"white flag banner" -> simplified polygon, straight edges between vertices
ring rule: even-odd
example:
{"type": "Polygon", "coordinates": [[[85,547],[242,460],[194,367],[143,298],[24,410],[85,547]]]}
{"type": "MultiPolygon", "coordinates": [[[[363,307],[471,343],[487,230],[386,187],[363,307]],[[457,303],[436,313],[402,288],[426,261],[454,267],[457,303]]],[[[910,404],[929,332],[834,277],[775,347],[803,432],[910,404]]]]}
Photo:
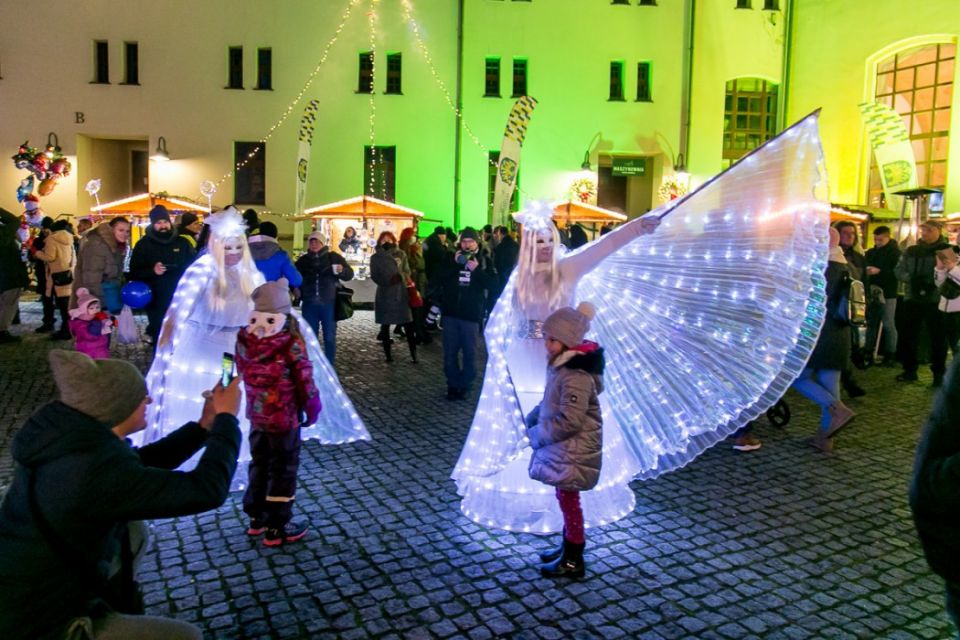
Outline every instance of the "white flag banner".
{"type": "Polygon", "coordinates": [[[495,226],[504,225],[507,218],[518,175],[521,148],[526,134],[527,127],[537,102],[533,97],[523,96],[516,101],[509,115],[499,156],[493,206],[491,217],[491,224],[495,226]]]}

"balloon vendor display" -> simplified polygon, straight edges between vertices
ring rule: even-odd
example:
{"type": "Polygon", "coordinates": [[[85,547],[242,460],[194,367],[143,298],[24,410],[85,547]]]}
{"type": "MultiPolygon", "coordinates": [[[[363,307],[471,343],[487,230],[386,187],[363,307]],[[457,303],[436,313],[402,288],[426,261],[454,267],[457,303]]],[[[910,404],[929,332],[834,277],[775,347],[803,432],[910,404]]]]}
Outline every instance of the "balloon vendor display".
{"type": "Polygon", "coordinates": [[[22,202],[32,192],[35,180],[39,182],[37,189],[38,195],[43,196],[49,195],[55,187],[58,180],[69,175],[72,167],[69,161],[62,153],[61,148],[55,143],[49,143],[44,150],[29,146],[29,140],[19,146],[17,153],[11,157],[17,169],[27,169],[32,174],[22,181],[17,191],[18,202],[22,202]]]}
{"type": "Polygon", "coordinates": [[[140,309],[146,307],[150,302],[152,298],[152,292],[149,286],[143,282],[135,281],[131,281],[124,286],[121,291],[121,298],[124,303],[132,309],[140,309]]]}

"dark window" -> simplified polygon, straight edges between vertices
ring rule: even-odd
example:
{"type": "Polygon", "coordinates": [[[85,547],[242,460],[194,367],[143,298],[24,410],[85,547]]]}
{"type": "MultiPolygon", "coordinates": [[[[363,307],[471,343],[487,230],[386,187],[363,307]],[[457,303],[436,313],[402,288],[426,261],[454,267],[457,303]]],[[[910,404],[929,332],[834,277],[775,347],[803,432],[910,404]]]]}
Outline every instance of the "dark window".
{"type": "Polygon", "coordinates": [[[736,5],[736,9],[751,9],[751,0],[737,0],[736,5]]]}
{"type": "Polygon", "coordinates": [[[395,203],[395,172],[396,146],[372,146],[366,145],[364,149],[364,194],[395,203]]]}
{"type": "MultiPolygon", "coordinates": [[[[487,220],[492,220],[493,208],[499,163],[499,151],[489,151],[488,154],[488,213],[487,220]]],[[[519,168],[515,180],[515,187],[510,201],[509,211],[514,212],[519,210],[520,177],[519,168]]]]}
{"type": "Polygon", "coordinates": [[[637,68],[637,96],[635,100],[645,102],[652,102],[651,87],[651,62],[639,62],[637,68]]]}
{"type": "Polygon", "coordinates": [[[234,89],[243,89],[243,47],[228,47],[228,83],[227,88],[234,89]]]}
{"type": "Polygon", "coordinates": [[[779,4],[778,0],[764,0],[764,5],[763,10],[770,10],[775,11],[779,10],[779,4]]]}
{"type": "Polygon", "coordinates": [[[124,84],[135,85],[139,85],[139,75],[138,66],[139,62],[138,49],[138,43],[134,42],[124,42],[125,66],[125,79],[124,84]]]}
{"type": "Polygon", "coordinates": [[[523,58],[515,58],[513,61],[513,90],[512,97],[517,98],[527,94],[527,59],[523,58]]]}
{"type": "Polygon", "coordinates": [[[725,107],[724,112],[723,164],[725,168],[753,149],[770,139],[775,134],[778,88],[776,84],[757,78],[740,78],[726,83],[725,107]]]}
{"type": "Polygon", "coordinates": [[[131,151],[131,180],[130,193],[135,194],[149,192],[149,155],[146,149],[139,150],[135,149],[131,151]]]}
{"type": "Polygon", "coordinates": [[[272,90],[272,48],[259,48],[257,59],[257,82],[256,89],[261,90],[272,90]]]}
{"type": "Polygon", "coordinates": [[[630,5],[629,0],[612,0],[611,4],[616,5],[630,5]]]}
{"type": "Polygon", "coordinates": [[[94,41],[95,75],[93,82],[106,84],[110,82],[109,75],[108,41],[94,41]]]}
{"type": "Polygon", "coordinates": [[[656,0],[639,0],[638,6],[657,6],[657,4],[656,0]]]}
{"type": "Polygon", "coordinates": [[[387,54],[387,82],[385,94],[401,94],[402,78],[402,58],[400,53],[387,54]]]}
{"type": "Polygon", "coordinates": [[[485,61],[485,88],[484,97],[500,97],[500,57],[488,57],[485,61]]]}
{"type": "Polygon", "coordinates": [[[266,153],[265,142],[235,142],[234,164],[235,170],[234,190],[234,202],[240,204],[265,204],[265,157],[266,153]]]}
{"type": "Polygon", "coordinates": [[[364,52],[359,54],[358,81],[358,86],[357,93],[369,93],[373,92],[373,69],[374,61],[372,52],[364,52]]]}
{"type": "Polygon", "coordinates": [[[624,100],[623,81],[623,61],[615,61],[610,63],[609,96],[609,100],[614,101],[620,101],[624,100]]]}

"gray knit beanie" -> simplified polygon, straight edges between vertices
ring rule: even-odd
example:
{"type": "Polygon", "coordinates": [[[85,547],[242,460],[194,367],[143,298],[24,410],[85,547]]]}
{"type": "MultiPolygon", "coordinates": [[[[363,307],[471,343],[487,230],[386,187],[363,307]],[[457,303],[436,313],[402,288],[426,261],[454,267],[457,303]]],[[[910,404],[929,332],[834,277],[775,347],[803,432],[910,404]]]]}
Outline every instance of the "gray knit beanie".
{"type": "Polygon", "coordinates": [[[147,390],[143,376],[135,366],[128,362],[116,359],[93,359],[82,353],[63,350],[51,350],[48,356],[56,386],[59,391],[60,399],[64,404],[94,418],[112,428],[130,416],[147,396],[147,390]]]}
{"type": "Polygon", "coordinates": [[[543,333],[559,341],[569,348],[581,344],[590,328],[590,322],[595,314],[595,308],[589,302],[583,302],[575,309],[568,307],[559,309],[548,316],[543,326],[543,333]]]}
{"type": "Polygon", "coordinates": [[[281,314],[289,314],[291,311],[291,300],[289,292],[289,284],[287,278],[280,278],[279,280],[267,282],[255,289],[252,295],[255,311],[268,313],[281,314]]]}

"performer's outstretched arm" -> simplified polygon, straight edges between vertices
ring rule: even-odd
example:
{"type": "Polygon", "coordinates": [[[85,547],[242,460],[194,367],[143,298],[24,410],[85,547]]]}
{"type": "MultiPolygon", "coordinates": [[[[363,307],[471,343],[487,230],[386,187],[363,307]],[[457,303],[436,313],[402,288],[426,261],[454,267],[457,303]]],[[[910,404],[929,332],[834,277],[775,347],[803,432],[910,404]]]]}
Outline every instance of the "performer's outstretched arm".
{"type": "Polygon", "coordinates": [[[620,249],[639,236],[653,233],[660,222],[660,217],[656,211],[633,220],[592,242],[570,255],[562,259],[559,264],[561,279],[569,282],[578,280],[584,275],[599,265],[606,257],[620,249]]]}

